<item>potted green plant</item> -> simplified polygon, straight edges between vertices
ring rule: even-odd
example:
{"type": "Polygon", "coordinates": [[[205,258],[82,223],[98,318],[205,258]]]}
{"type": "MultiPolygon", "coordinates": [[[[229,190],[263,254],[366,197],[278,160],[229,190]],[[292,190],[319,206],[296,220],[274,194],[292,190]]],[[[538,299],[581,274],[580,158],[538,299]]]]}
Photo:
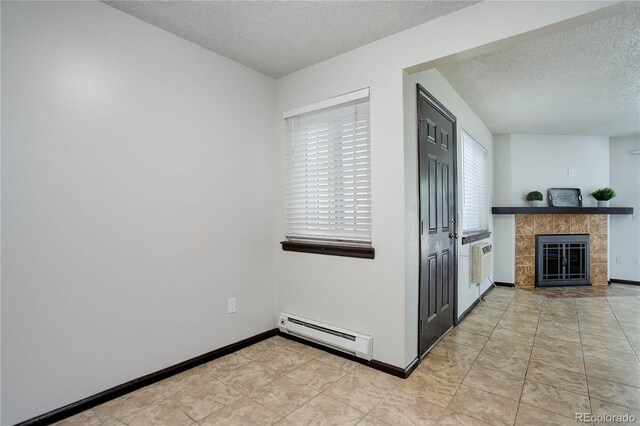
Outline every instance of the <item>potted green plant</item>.
{"type": "Polygon", "coordinates": [[[609,187],[602,187],[591,193],[591,196],[597,200],[598,207],[609,207],[609,201],[617,195],[613,189],[609,187]]]}
{"type": "Polygon", "coordinates": [[[539,207],[543,205],[543,195],[541,192],[537,191],[532,191],[527,194],[526,198],[529,202],[532,207],[539,207]]]}

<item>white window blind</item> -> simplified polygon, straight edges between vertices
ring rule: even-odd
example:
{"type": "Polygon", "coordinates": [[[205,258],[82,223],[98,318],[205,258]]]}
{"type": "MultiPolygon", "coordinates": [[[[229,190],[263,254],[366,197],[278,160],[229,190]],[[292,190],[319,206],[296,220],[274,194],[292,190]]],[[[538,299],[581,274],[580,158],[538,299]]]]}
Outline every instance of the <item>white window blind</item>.
{"type": "Polygon", "coordinates": [[[371,195],[369,113],[369,98],[367,89],[365,97],[286,118],[286,131],[287,143],[286,162],[285,233],[288,240],[313,240],[337,243],[371,244],[371,195]]]}
{"type": "Polygon", "coordinates": [[[487,152],[481,145],[465,132],[461,132],[462,144],[462,163],[463,197],[463,235],[467,235],[488,229],[488,213],[487,209],[488,193],[487,189],[488,183],[488,175],[487,152]]]}

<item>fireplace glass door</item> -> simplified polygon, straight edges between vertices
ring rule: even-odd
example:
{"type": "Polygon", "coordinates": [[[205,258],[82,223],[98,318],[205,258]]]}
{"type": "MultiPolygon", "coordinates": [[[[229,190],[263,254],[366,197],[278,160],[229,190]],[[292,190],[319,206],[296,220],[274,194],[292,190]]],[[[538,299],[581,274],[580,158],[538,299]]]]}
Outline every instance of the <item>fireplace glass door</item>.
{"type": "Polygon", "coordinates": [[[590,285],[589,266],[589,235],[585,234],[578,235],[536,235],[536,286],[590,285]]]}

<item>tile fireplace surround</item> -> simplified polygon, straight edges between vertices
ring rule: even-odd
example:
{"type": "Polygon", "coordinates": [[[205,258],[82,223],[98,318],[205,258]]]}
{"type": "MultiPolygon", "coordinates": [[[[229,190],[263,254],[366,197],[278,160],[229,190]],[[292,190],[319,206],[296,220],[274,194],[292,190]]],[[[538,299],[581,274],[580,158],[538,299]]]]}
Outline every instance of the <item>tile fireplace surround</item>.
{"type": "Polygon", "coordinates": [[[515,214],[515,287],[530,287],[535,286],[535,234],[590,234],[590,242],[591,286],[607,285],[608,277],[608,224],[607,215],[593,214],[515,214]]]}

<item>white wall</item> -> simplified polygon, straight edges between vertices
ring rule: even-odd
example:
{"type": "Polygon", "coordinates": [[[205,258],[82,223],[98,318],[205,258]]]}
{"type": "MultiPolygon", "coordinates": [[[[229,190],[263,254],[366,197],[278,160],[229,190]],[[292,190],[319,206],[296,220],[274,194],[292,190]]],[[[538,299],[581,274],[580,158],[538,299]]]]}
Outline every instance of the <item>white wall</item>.
{"type": "Polygon", "coordinates": [[[408,306],[408,301],[417,300],[415,277],[406,276],[413,267],[405,265],[408,260],[405,252],[406,236],[412,234],[405,217],[405,180],[403,96],[403,70],[413,66],[479,47],[603,8],[612,3],[594,2],[483,2],[322,62],[277,80],[276,123],[276,165],[278,186],[276,219],[278,240],[284,237],[283,209],[284,167],[283,157],[284,125],[281,112],[366,87],[371,88],[372,226],[373,244],[376,250],[376,260],[364,260],[279,251],[278,256],[278,309],[374,335],[374,359],[404,368],[417,354],[417,334],[407,327],[412,323],[417,323],[417,310],[408,306]]]}
{"type": "MultiPolygon", "coordinates": [[[[494,136],[495,161],[494,174],[496,178],[494,190],[496,206],[527,206],[526,193],[537,190],[543,193],[545,205],[547,201],[547,189],[552,188],[581,188],[584,206],[595,206],[596,202],[589,194],[596,189],[609,185],[609,138],[596,136],[511,134],[494,136]],[[576,169],[576,178],[568,177],[568,169],[576,169]]],[[[512,219],[505,219],[495,214],[496,236],[495,234],[496,260],[495,279],[499,281],[513,283],[515,279],[514,265],[515,243],[512,219]]]]}
{"type": "MultiPolygon", "coordinates": [[[[506,283],[515,283],[515,215],[493,215],[494,233],[493,257],[494,263],[494,275],[495,281],[506,283]]],[[[511,206],[511,201],[512,169],[511,146],[511,135],[493,135],[494,154],[493,171],[493,199],[492,206],[511,206]]]]}
{"type": "Polygon", "coordinates": [[[13,424],[154,371],[274,328],[276,311],[273,152],[274,80],[98,2],[2,2],[2,425],[13,424]],[[230,316],[225,311],[228,297],[237,297],[238,312],[230,316]]]}
{"type": "Polygon", "coordinates": [[[640,229],[640,154],[632,154],[630,152],[640,150],[640,134],[635,136],[611,138],[610,143],[610,186],[616,190],[618,195],[609,204],[615,206],[634,207],[634,215],[610,215],[610,265],[609,276],[613,278],[636,281],[640,281],[640,229]]]}
{"type": "Polygon", "coordinates": [[[608,137],[590,136],[511,134],[511,167],[512,171],[511,198],[512,205],[527,205],[525,197],[528,192],[538,190],[543,193],[545,202],[547,204],[547,188],[562,187],[581,188],[584,206],[596,206],[596,201],[590,195],[594,190],[609,184],[609,141],[608,137]],[[568,169],[576,169],[576,177],[572,178],[568,176],[568,169]]]}
{"type": "MultiPolygon", "coordinates": [[[[488,200],[491,200],[493,148],[492,134],[466,103],[435,68],[411,75],[405,74],[404,83],[405,186],[405,296],[406,310],[405,339],[413,345],[417,345],[418,305],[416,295],[419,290],[419,221],[418,156],[418,144],[416,131],[417,113],[416,85],[420,84],[445,106],[457,118],[457,179],[461,189],[462,176],[462,166],[461,131],[464,130],[487,150],[488,155],[489,181],[488,200]]],[[[478,299],[479,295],[490,286],[489,280],[485,280],[480,286],[470,283],[470,244],[462,245],[462,240],[458,238],[458,303],[457,310],[459,316],[478,299]]],[[[457,196],[458,214],[456,220],[458,224],[458,233],[462,236],[463,222],[463,193],[459,188],[457,196]]],[[[489,201],[486,206],[487,216],[491,218],[489,201]]],[[[489,231],[493,231],[493,223],[489,220],[489,231]]],[[[492,243],[492,237],[481,242],[492,243]]]]}

